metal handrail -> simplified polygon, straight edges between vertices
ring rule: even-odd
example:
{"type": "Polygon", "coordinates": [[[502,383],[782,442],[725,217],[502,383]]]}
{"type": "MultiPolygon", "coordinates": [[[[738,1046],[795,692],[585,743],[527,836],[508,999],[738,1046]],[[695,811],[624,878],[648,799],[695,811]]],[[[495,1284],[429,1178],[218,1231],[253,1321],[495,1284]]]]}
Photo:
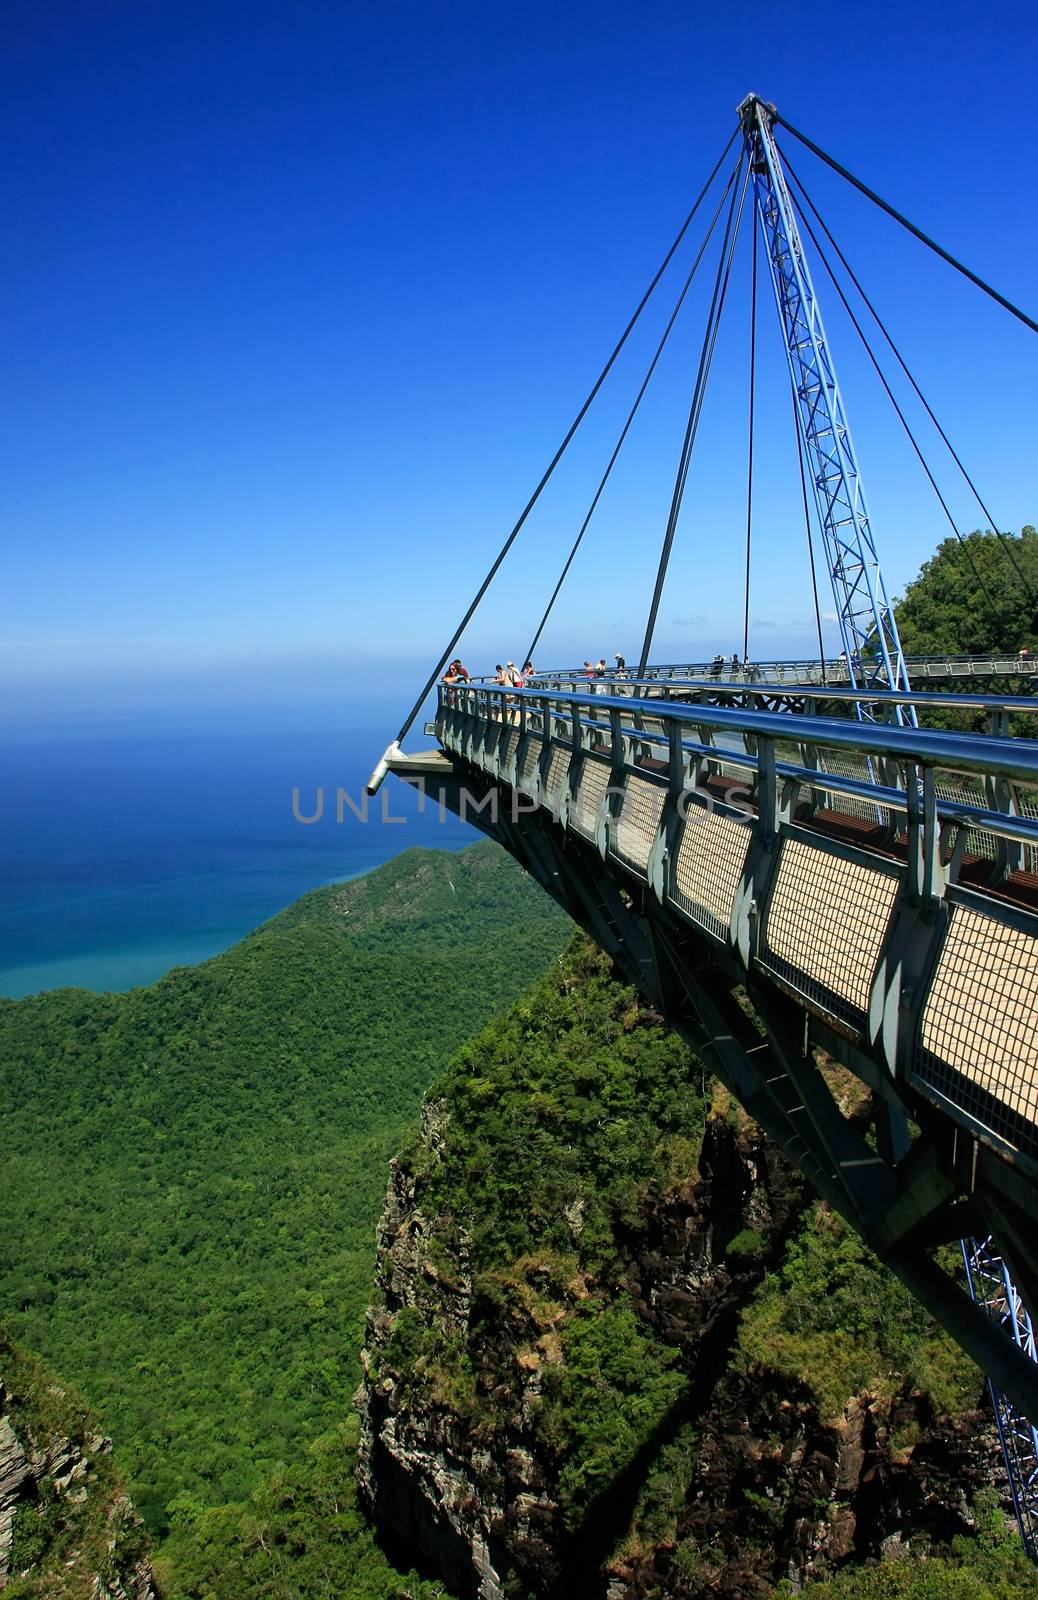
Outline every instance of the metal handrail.
{"type": "MultiPolygon", "coordinates": [[[[1038,656],[1021,657],[1015,651],[981,653],[977,655],[939,653],[906,657],[906,665],[910,670],[914,665],[925,672],[934,666],[965,667],[982,670],[1017,671],[1025,675],[1038,672],[1038,656]]],[[[787,659],[757,660],[740,663],[741,670],[759,672],[779,672],[802,671],[844,677],[848,675],[847,663],[837,658],[787,659]]],[[[647,673],[655,677],[665,674],[681,673],[707,676],[717,663],[711,660],[693,662],[652,665],[647,667],[647,673]]],[[[579,666],[566,666],[548,671],[549,676],[587,676],[579,666]]],[[[729,658],[722,658],[725,670],[730,665],[729,658]]]]}
{"type": "MultiPolygon", "coordinates": [[[[855,777],[776,759],[774,769],[778,779],[804,787],[857,799],[887,810],[908,814],[911,810],[905,790],[855,777]]],[[[937,821],[977,830],[1033,847],[1038,846],[1038,819],[995,810],[936,795],[934,804],[937,821]]],[[[760,773],[760,764],[755,754],[682,738],[681,749],[687,755],[745,768],[754,776],[760,773]]],[[[669,735],[622,725],[619,734],[632,743],[656,745],[665,750],[669,748],[669,735]]],[[[606,730],[610,724],[599,719],[579,717],[580,726],[598,732],[606,730]]],[[[666,778],[649,772],[637,772],[648,780],[666,782],[666,778]]],[[[572,722],[572,714],[553,712],[557,720],[572,722]]],[[[511,721],[494,719],[496,726],[515,727],[511,721]]],[[[594,759],[599,759],[599,752],[591,749],[584,751],[594,759]]],[[[639,771],[635,765],[628,770],[639,771]]]]}
{"type": "MultiPolygon", "coordinates": [[[[1038,715],[1038,698],[1031,696],[996,696],[966,693],[943,694],[930,691],[910,692],[808,684],[767,684],[709,677],[663,680],[607,674],[593,682],[609,684],[625,695],[629,685],[633,698],[639,698],[637,691],[643,687],[704,690],[752,696],[762,699],[772,699],[776,690],[798,691],[808,701],[830,700],[848,704],[887,705],[916,705],[925,709],[975,710],[1038,715]]],[[[585,675],[538,673],[527,689],[541,692],[554,686],[571,685],[576,693],[576,685],[586,680],[585,675]]],[[[493,685],[491,680],[473,678],[474,683],[493,685]]]]}
{"type": "MultiPolygon", "coordinates": [[[[764,700],[772,698],[777,690],[797,692],[807,701],[832,701],[849,705],[889,706],[914,705],[923,710],[976,710],[989,713],[1038,715],[1038,698],[1030,695],[989,695],[970,693],[909,692],[805,682],[768,683],[710,676],[665,679],[608,674],[590,681],[583,673],[561,672],[538,672],[524,688],[531,692],[541,692],[566,686],[579,693],[578,685],[589,684],[587,692],[602,694],[604,689],[592,685],[608,685],[618,693],[634,698],[655,698],[638,694],[643,689],[708,691],[751,696],[764,700]]],[[[490,675],[471,675],[469,682],[447,687],[499,687],[506,693],[518,692],[511,686],[503,687],[490,675]]]]}
{"type": "MultiPolygon", "coordinates": [[[[1038,786],[1038,741],[1017,738],[993,740],[985,735],[861,722],[790,712],[773,712],[669,702],[653,703],[651,715],[658,720],[822,748],[834,748],[910,762],[916,765],[1010,779],[1038,786]]],[[[441,692],[455,696],[458,707],[470,696],[484,695],[501,705],[504,721],[521,700],[529,704],[542,703],[547,711],[559,704],[600,714],[615,711],[631,715],[631,697],[480,685],[441,686],[441,692]]],[[[645,732],[636,729],[635,737],[645,738],[645,732]]]]}

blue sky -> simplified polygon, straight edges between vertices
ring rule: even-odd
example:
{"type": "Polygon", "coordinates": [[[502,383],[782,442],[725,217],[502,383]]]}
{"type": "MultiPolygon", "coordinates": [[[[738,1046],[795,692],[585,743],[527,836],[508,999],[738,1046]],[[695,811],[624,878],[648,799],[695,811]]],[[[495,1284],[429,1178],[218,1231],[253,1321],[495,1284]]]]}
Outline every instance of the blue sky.
{"type": "MultiPolygon", "coordinates": [[[[710,6],[695,4],[354,5],[176,0],[10,0],[2,61],[3,379],[0,485],[6,527],[0,650],[5,719],[76,720],[178,710],[188,719],[250,704],[293,715],[367,696],[400,702],[435,656],[541,472],[734,123],[736,103],[753,88],[1033,313],[1037,238],[1032,140],[1021,133],[1038,35],[1033,9],[1022,5],[710,6]]],[[[1005,528],[1038,519],[1033,450],[1037,341],[803,153],[794,156],[1005,528]]],[[[541,653],[545,661],[637,648],[666,517],[709,285],[688,307],[541,653]]],[[[741,646],[748,266],[741,252],[658,631],[660,658],[741,646]]],[[[596,482],[669,307],[668,282],[629,358],[625,357],[465,642],[473,667],[521,651],[596,482]]],[[[813,626],[774,311],[762,298],[758,499],[750,651],[759,658],[810,649],[813,626]]],[[[890,589],[899,590],[947,529],[818,271],[890,589]]],[[[944,463],[940,477],[965,528],[980,518],[944,463]]]]}

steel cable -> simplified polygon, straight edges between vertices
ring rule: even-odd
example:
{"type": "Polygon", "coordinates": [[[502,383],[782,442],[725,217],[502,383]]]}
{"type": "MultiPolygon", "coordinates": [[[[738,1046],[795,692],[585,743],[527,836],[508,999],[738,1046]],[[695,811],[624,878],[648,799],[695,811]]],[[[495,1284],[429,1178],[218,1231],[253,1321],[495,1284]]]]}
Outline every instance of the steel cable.
{"type": "Polygon", "coordinates": [[[399,745],[406,735],[455,648],[550,478],[608,375],[650,298],[671,261],[739,133],[738,127],[730,137],[673,241],[578,413],[493,563],[397,734],[395,744],[399,745]]]}
{"type": "Polygon", "coordinates": [[[776,111],[773,120],[785,128],[830,167],[944,260],[1034,332],[1038,333],[1038,322],[1018,307],[929,236],[889,203],[776,111]]]}
{"type": "Polygon", "coordinates": [[[801,198],[808,207],[827,238],[843,267],[884,338],[956,465],[1015,572],[1032,604],[1038,604],[1038,600],[1026,575],[1016,558],[1011,541],[998,527],[984,499],[909,367],[891,333],[878,312],[789,159],[786,152],[782,151],[783,162],[801,198]]]}
{"type": "Polygon", "coordinates": [[[797,445],[799,471],[804,512],[816,624],[823,685],[827,680],[822,625],[808,496],[801,422],[792,375],[790,371],[790,391],[797,445]]]}
{"type": "Polygon", "coordinates": [[[953,531],[965,554],[972,572],[995,618],[999,616],[994,600],[974,560],[967,541],[961,532],[917,440],[864,332],[803,209],[794,194],[793,202],[802,223],[872,364],[953,531]]]}
{"type": "Polygon", "coordinates": [[[682,447],[669,516],[639,661],[638,678],[644,677],[689,469],[728,285],[735,244],[741,222],[750,174],[750,165],[745,148],[739,162],[745,161],[745,172],[741,190],[733,189],[697,373],[690,412],[682,447]],[[732,230],[738,195],[738,217],[732,230]]]}
{"type": "Polygon", "coordinates": [[[758,236],[756,225],[751,227],[752,235],[751,296],[749,378],[748,446],[746,513],[746,541],[744,619],[743,662],[748,661],[749,651],[748,645],[750,594],[754,430],[756,346],[757,269],[758,236]]]}
{"type": "Polygon", "coordinates": [[[697,255],[680,291],[678,298],[590,505],[531,643],[524,657],[523,661],[533,661],[541,636],[578,551],[641,403],[708,245],[731,188],[737,179],[739,167],[738,162],[728,179],[697,255]]]}

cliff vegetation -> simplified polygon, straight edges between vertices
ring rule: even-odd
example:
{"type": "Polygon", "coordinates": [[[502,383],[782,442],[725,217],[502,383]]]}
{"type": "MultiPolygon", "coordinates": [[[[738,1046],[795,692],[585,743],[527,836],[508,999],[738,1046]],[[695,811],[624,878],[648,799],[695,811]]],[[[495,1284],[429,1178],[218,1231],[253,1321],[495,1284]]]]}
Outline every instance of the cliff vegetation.
{"type": "Polygon", "coordinates": [[[99,1432],[96,1417],[32,1355],[12,1344],[0,1329],[0,1587],[6,1600],[154,1600],[145,1530],[128,1497],[112,1459],[110,1441],[99,1432]]]}
{"type": "Polygon", "coordinates": [[[457,1045],[515,998],[568,938],[568,921],[497,846],[482,843],[460,853],[410,849],[363,879],[315,891],[225,954],[126,995],[64,990],[21,1001],[0,1001],[0,1216],[0,1312],[13,1335],[55,1362],[98,1406],[117,1444],[137,1504],[155,1531],[193,1511],[251,1493],[276,1472],[304,1461],[308,1444],[348,1411],[387,1160],[415,1117],[423,1090],[457,1045]]]}
{"type": "Polygon", "coordinates": [[[825,1578],[818,1597],[930,1595],[941,1582],[994,1586],[990,1593],[1038,1594],[1013,1542],[991,1536],[991,1491],[1000,1467],[979,1373],[842,1222],[811,1197],[754,1126],[582,935],[560,964],[457,1054],[427,1101],[421,1134],[393,1166],[381,1230],[376,1293],[367,1328],[359,1482],[376,1523],[434,1562],[460,1597],[744,1597],[825,1578]]]}
{"type": "MultiPolygon", "coordinates": [[[[17,1333],[47,1350],[98,1403],[155,1533],[155,1593],[169,1600],[649,1600],[754,1600],[794,1593],[827,1600],[1038,1600],[1038,1583],[1006,1529],[994,1436],[978,1373],[792,1171],[686,1047],[579,935],[498,850],[485,844],[457,855],[410,851],[367,879],[314,892],[218,960],[124,997],[67,992],[0,1006],[5,1161],[0,1167],[0,1287],[17,1333]],[[370,1299],[358,1415],[351,1411],[364,1304],[370,1299]]],[[[104,1441],[62,1384],[4,1345],[7,1418],[18,1444],[10,1529],[19,1572],[5,1594],[148,1600],[143,1537],[104,1441]],[[22,1425],[17,1396],[28,1395],[43,1421],[22,1425]]]]}

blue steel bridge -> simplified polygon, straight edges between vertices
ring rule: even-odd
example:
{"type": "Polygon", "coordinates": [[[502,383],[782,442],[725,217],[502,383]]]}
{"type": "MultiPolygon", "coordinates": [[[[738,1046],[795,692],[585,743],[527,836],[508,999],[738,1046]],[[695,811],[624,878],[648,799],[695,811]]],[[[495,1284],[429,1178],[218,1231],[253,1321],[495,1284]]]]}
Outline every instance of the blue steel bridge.
{"type": "MultiPolygon", "coordinates": [[[[788,131],[1034,333],[1038,325],[754,95],[741,105],[736,130],[585,403],[368,785],[373,792],[390,771],[495,837],[598,943],[710,1066],[813,1186],[987,1372],[1014,1504],[1027,1551],[1038,1557],[1038,1368],[1030,1308],[1038,1309],[1038,666],[1012,639],[1003,655],[905,658],[882,573],[856,453],[804,245],[807,233],[850,313],[957,537],[962,534],[841,285],[855,286],[986,517],[986,505],[855,274],[777,143],[788,131]],[[518,687],[441,673],[697,213],[720,189],[713,218],[530,647],[515,660],[533,656],[693,277],[719,231],[713,289],[640,657],[627,673],[539,672],[518,687]],[[652,642],[747,196],[752,240],[744,661],[654,664],[652,642]],[[785,344],[810,567],[827,576],[837,622],[827,653],[816,582],[817,659],[748,663],[758,248],[764,256],[785,344]],[[435,690],[431,747],[407,754],[402,742],[435,690]],[[861,1081],[856,1104],[837,1091],[834,1063],[861,1081]],[[845,270],[841,280],[822,251],[820,232],[845,270]]],[[[997,540],[1038,634],[1038,601],[1008,537],[997,540]]]]}

